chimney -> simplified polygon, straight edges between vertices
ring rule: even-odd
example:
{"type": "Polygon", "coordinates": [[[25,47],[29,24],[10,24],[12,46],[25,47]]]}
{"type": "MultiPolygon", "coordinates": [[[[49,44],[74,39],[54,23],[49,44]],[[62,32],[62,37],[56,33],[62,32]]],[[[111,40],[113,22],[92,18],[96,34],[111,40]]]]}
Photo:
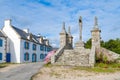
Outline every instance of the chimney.
{"type": "Polygon", "coordinates": [[[43,39],[42,35],[39,39],[39,41],[42,45],[43,43],[43,39]]]}
{"type": "Polygon", "coordinates": [[[30,34],[27,36],[27,39],[32,40],[32,33],[28,33],[30,34]]]}
{"type": "Polygon", "coordinates": [[[12,20],[8,19],[4,21],[4,26],[11,26],[11,21],[12,20]]]}
{"type": "Polygon", "coordinates": [[[23,29],[24,32],[29,33],[29,29],[23,29]]]}
{"type": "Polygon", "coordinates": [[[46,43],[44,44],[49,45],[49,40],[46,40],[46,43]]]}

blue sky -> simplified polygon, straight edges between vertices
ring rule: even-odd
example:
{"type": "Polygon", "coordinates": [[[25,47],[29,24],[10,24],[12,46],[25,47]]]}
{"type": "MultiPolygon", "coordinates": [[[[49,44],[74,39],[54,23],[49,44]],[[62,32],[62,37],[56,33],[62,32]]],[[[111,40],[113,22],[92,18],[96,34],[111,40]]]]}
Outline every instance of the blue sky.
{"type": "Polygon", "coordinates": [[[62,23],[65,22],[66,24],[66,31],[69,25],[70,27],[71,25],[71,32],[74,37],[74,42],[78,40],[79,37],[78,32],[79,27],[78,22],[79,16],[82,16],[83,20],[83,41],[87,41],[90,37],[91,39],[91,33],[90,31],[94,25],[94,17],[96,16],[98,17],[98,21],[99,27],[100,28],[102,32],[101,33],[102,40],[106,40],[104,41],[111,39],[120,38],[120,0],[0,0],[0,28],[2,28],[4,23],[4,20],[7,19],[11,19],[12,21],[12,25],[13,25],[21,29],[28,28],[31,30],[29,31],[37,35],[39,33],[44,36],[45,36],[49,39],[50,39],[52,45],[54,46],[58,46],[59,44],[59,34],[61,30],[62,26],[62,23]]]}

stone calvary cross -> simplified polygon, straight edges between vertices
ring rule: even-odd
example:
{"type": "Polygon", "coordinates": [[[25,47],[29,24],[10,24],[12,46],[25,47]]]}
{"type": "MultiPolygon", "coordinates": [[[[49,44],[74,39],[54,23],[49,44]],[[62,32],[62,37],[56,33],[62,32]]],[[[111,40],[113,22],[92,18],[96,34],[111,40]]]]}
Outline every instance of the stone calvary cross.
{"type": "Polygon", "coordinates": [[[80,33],[80,37],[79,38],[81,42],[82,40],[82,17],[80,15],[79,21],[80,33]]]}

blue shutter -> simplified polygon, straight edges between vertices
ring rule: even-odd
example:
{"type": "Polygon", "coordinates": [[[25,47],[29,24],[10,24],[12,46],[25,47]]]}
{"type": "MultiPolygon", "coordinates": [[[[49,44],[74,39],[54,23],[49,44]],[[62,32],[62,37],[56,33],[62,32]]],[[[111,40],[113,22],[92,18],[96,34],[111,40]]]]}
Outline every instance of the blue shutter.
{"type": "Polygon", "coordinates": [[[36,44],[34,44],[34,50],[36,50],[36,44]]]}
{"type": "Polygon", "coordinates": [[[24,42],[24,47],[25,49],[29,49],[29,42],[24,42]]]}
{"type": "Polygon", "coordinates": [[[36,50],[36,44],[33,44],[32,48],[34,49],[32,50],[36,50]]]}
{"type": "Polygon", "coordinates": [[[34,51],[34,45],[33,43],[32,48],[34,51]]]}
{"type": "Polygon", "coordinates": [[[45,51],[45,46],[43,46],[43,51],[45,51]]]}
{"type": "Polygon", "coordinates": [[[26,52],[24,55],[24,59],[26,62],[26,52]]]}
{"type": "Polygon", "coordinates": [[[40,51],[41,49],[41,44],[40,46],[40,51]]]}
{"type": "Polygon", "coordinates": [[[24,47],[26,50],[26,42],[24,42],[24,47]]]}
{"type": "Polygon", "coordinates": [[[0,47],[2,47],[3,41],[4,40],[0,39],[0,47]]]}
{"type": "Polygon", "coordinates": [[[47,48],[47,52],[49,52],[50,51],[48,46],[47,48]]]}
{"type": "Polygon", "coordinates": [[[43,51],[42,46],[43,48],[42,44],[40,48],[41,50],[42,51],[43,51]]]}
{"type": "Polygon", "coordinates": [[[40,54],[40,59],[44,59],[44,54],[40,54]]]}
{"type": "Polygon", "coordinates": [[[28,54],[28,61],[29,59],[29,52],[28,54]]]}
{"type": "Polygon", "coordinates": [[[2,60],[2,53],[0,53],[0,60],[2,60]]]}
{"type": "Polygon", "coordinates": [[[42,51],[44,50],[44,46],[42,44],[40,47],[41,52],[42,51]]]}
{"type": "Polygon", "coordinates": [[[47,46],[45,46],[45,51],[47,51],[47,46]]]}
{"type": "Polygon", "coordinates": [[[29,60],[29,53],[25,53],[24,56],[24,60],[27,61],[29,60]]]}
{"type": "Polygon", "coordinates": [[[46,46],[44,46],[44,51],[46,51],[46,46]]]}
{"type": "Polygon", "coordinates": [[[44,46],[42,46],[42,51],[44,51],[44,46]]]}
{"type": "Polygon", "coordinates": [[[29,48],[29,42],[28,44],[28,50],[29,48]]]}
{"type": "Polygon", "coordinates": [[[49,47],[47,47],[47,52],[49,52],[49,47]]]}

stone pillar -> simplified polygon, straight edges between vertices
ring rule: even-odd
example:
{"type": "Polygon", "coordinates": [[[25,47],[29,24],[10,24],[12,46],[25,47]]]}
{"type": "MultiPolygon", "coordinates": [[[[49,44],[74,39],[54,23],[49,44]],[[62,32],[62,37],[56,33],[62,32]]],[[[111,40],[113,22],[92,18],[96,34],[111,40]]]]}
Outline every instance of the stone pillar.
{"type": "Polygon", "coordinates": [[[91,30],[92,38],[92,47],[95,47],[95,54],[98,58],[100,54],[100,43],[101,39],[100,34],[101,30],[98,28],[98,24],[97,17],[95,17],[95,21],[93,29],[91,30]]]}
{"type": "Polygon", "coordinates": [[[91,49],[91,51],[89,55],[89,63],[90,67],[94,67],[95,61],[95,46],[92,46],[91,49]]]}
{"type": "Polygon", "coordinates": [[[79,22],[79,41],[75,43],[75,47],[79,47],[84,48],[84,42],[82,40],[82,17],[80,15],[79,22]]]}
{"type": "Polygon", "coordinates": [[[71,34],[70,25],[68,28],[68,45],[69,49],[73,49],[73,38],[71,34]]]}
{"type": "Polygon", "coordinates": [[[68,30],[68,34],[71,34],[71,30],[69,25],[68,30]]]}
{"type": "Polygon", "coordinates": [[[80,34],[79,33],[80,36],[79,38],[81,42],[82,40],[82,17],[80,15],[79,22],[80,34]]]}
{"type": "Polygon", "coordinates": [[[63,22],[63,27],[61,32],[60,33],[60,47],[68,45],[67,44],[67,33],[65,29],[65,22],[63,22]]]}
{"type": "Polygon", "coordinates": [[[98,25],[97,17],[95,17],[95,21],[93,29],[91,32],[92,34],[92,46],[94,46],[98,48],[100,48],[100,38],[101,40],[100,35],[101,30],[99,30],[98,25]]]}

